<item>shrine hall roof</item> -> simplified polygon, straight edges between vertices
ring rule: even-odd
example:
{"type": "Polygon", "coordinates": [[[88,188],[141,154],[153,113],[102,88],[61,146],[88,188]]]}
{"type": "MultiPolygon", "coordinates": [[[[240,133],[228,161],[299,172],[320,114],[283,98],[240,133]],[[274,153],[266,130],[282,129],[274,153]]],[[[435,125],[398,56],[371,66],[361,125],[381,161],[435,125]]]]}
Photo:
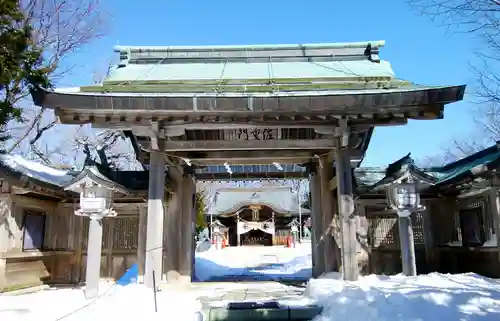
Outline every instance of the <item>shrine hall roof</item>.
{"type": "MultiPolygon", "coordinates": [[[[82,171],[66,170],[53,167],[34,161],[28,160],[18,155],[0,154],[0,178],[10,180],[16,183],[12,184],[28,189],[48,191],[59,196],[72,193],[64,190],[67,186],[84,177],[88,177],[97,184],[114,185],[119,192],[134,194],[140,192],[147,191],[148,187],[149,175],[149,171],[126,171],[106,170],[97,164],[90,166],[85,166],[82,171]]],[[[171,179],[166,174],[167,182],[171,179]]]]}
{"type": "Polygon", "coordinates": [[[219,215],[224,214],[232,214],[245,207],[252,205],[262,205],[270,207],[274,212],[285,214],[296,215],[300,212],[303,214],[308,214],[310,210],[303,208],[299,209],[299,202],[297,193],[293,193],[289,187],[267,187],[265,188],[240,188],[238,189],[230,188],[218,190],[214,195],[207,210],[207,214],[219,215]]]}
{"type": "Polygon", "coordinates": [[[497,169],[500,164],[500,149],[498,144],[490,147],[454,162],[442,166],[426,168],[417,166],[409,154],[384,168],[358,168],[354,169],[354,175],[358,191],[359,192],[376,190],[382,188],[407,176],[411,176],[413,180],[421,182],[422,189],[443,188],[460,184],[465,183],[479,177],[486,175],[492,171],[497,169]]]}

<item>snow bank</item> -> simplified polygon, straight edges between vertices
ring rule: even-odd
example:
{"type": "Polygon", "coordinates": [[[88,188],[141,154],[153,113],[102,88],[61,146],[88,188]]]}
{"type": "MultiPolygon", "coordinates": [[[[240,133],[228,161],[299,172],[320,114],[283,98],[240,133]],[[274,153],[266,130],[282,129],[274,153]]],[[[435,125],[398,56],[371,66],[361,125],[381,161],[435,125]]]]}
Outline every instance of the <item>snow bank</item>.
{"type": "Polygon", "coordinates": [[[62,186],[70,182],[74,177],[67,172],[69,171],[56,169],[33,161],[27,160],[20,156],[16,155],[2,154],[4,155],[0,155],[0,161],[6,166],[10,167],[11,169],[24,174],[35,179],[48,183],[50,183],[58,186],[62,186]]]}
{"type": "Polygon", "coordinates": [[[393,276],[380,276],[372,275],[364,277],[355,282],[345,282],[340,280],[341,275],[336,272],[315,280],[310,280],[306,292],[311,298],[324,308],[323,314],[313,321],[349,320],[353,321],[436,320],[442,321],[467,320],[500,320],[500,285],[498,281],[482,277],[475,274],[446,275],[435,273],[415,277],[393,276]]]}
{"type": "Polygon", "coordinates": [[[201,304],[196,298],[195,294],[191,292],[176,292],[165,290],[157,293],[158,312],[154,312],[153,291],[142,285],[128,285],[126,286],[114,286],[95,301],[85,301],[82,289],[66,289],[48,290],[26,295],[14,296],[0,296],[0,320],[13,320],[22,321],[27,320],[48,321],[61,320],[68,321],[91,320],[164,320],[193,320],[195,312],[201,310],[201,304]]]}

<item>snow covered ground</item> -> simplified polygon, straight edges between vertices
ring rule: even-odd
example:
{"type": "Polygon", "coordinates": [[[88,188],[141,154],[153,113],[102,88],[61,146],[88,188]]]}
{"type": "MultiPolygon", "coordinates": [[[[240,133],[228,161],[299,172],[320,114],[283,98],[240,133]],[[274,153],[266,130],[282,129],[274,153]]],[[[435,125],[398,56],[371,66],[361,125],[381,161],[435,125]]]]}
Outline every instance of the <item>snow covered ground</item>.
{"type": "Polygon", "coordinates": [[[340,280],[340,274],[333,273],[324,278],[310,281],[307,288],[306,293],[312,301],[324,307],[323,314],[313,321],[321,321],[343,320],[356,321],[392,321],[396,320],[407,321],[427,320],[435,321],[474,320],[500,320],[500,282],[473,274],[447,275],[435,273],[415,277],[393,276],[378,276],[372,275],[360,278],[357,282],[345,282],[340,280]]]}
{"type": "MultiPolygon", "coordinates": [[[[314,304],[323,306],[323,313],[313,321],[396,321],[411,321],[500,320],[500,281],[486,278],[473,274],[447,275],[435,273],[415,277],[393,276],[366,276],[355,282],[343,282],[339,273],[333,273],[318,279],[309,281],[303,298],[283,298],[277,301],[282,305],[295,306],[314,304]]],[[[103,284],[101,297],[95,302],[85,300],[81,289],[55,289],[17,296],[0,296],[0,320],[51,320],[138,320],[193,320],[194,312],[201,309],[201,299],[211,297],[222,305],[232,294],[246,289],[250,292],[262,291],[262,301],[273,297],[272,293],[293,292],[292,287],[277,283],[208,283],[194,286],[192,290],[176,292],[166,289],[158,293],[158,313],[154,312],[153,292],[140,285],[114,286],[103,284]]],[[[253,247],[229,248],[222,250],[210,250],[197,254],[196,273],[201,281],[229,275],[279,277],[310,277],[310,244],[298,245],[296,250],[282,247],[253,247]]]]}
{"type": "Polygon", "coordinates": [[[176,292],[165,290],[157,293],[158,313],[154,313],[154,305],[153,292],[149,289],[142,285],[113,286],[109,284],[102,284],[101,289],[102,295],[95,301],[86,301],[82,289],[54,289],[41,291],[36,293],[14,296],[0,296],[0,320],[25,321],[54,321],[59,320],[70,321],[91,320],[95,321],[104,320],[193,320],[194,313],[202,308],[194,293],[186,292],[176,292]]]}
{"type": "Polygon", "coordinates": [[[293,280],[297,279],[302,280],[308,280],[311,276],[311,243],[304,243],[298,244],[296,248],[288,248],[281,246],[266,247],[258,246],[236,247],[229,247],[220,250],[216,250],[212,248],[207,251],[196,253],[195,270],[196,277],[198,281],[220,280],[224,279],[245,280],[273,280],[282,279],[293,280]]]}

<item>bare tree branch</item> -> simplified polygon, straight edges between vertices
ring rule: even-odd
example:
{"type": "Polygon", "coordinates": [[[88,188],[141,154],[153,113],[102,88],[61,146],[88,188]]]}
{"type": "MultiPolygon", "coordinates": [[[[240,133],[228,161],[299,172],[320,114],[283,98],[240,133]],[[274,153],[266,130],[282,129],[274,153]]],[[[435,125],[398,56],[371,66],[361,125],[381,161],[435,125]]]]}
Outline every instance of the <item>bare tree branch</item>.
{"type": "Polygon", "coordinates": [[[477,77],[477,87],[474,93],[479,100],[480,106],[473,111],[475,130],[467,137],[456,139],[446,146],[442,155],[428,159],[423,163],[439,163],[453,161],[483,149],[492,143],[500,140],[500,69],[500,8],[500,0],[407,0],[409,4],[421,14],[427,17],[433,22],[445,27],[447,31],[452,30],[457,33],[466,34],[479,41],[481,49],[476,52],[477,61],[470,67],[477,77]]]}
{"type": "MultiPolygon", "coordinates": [[[[35,31],[34,38],[36,45],[43,49],[44,65],[50,73],[51,82],[55,84],[74,69],[75,65],[70,63],[68,58],[94,40],[102,36],[107,28],[105,14],[99,9],[99,0],[21,0],[21,6],[26,15],[25,24],[31,25],[35,31]]],[[[30,151],[44,161],[49,161],[47,155],[41,157],[43,148],[36,145],[42,136],[56,125],[57,121],[52,111],[30,105],[24,108],[22,127],[16,122],[10,123],[11,131],[15,134],[6,152],[12,152],[20,150],[27,155],[30,151]],[[22,143],[28,139],[28,144],[22,143]]],[[[17,95],[17,103],[27,99],[28,94],[26,89],[17,95]]]]}

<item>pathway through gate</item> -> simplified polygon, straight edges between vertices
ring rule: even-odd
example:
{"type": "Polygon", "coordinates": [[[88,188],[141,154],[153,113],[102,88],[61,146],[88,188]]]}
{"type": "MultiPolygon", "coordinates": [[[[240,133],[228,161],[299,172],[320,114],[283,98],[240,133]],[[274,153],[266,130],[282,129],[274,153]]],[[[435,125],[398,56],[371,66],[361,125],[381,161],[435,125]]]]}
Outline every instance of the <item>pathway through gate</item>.
{"type": "Polygon", "coordinates": [[[283,246],[254,246],[232,247],[220,250],[212,250],[201,253],[197,253],[196,260],[195,272],[199,281],[217,282],[229,281],[233,282],[262,281],[278,281],[276,282],[299,284],[305,282],[311,277],[312,262],[311,258],[310,243],[298,244],[297,248],[287,248],[283,246]]]}

